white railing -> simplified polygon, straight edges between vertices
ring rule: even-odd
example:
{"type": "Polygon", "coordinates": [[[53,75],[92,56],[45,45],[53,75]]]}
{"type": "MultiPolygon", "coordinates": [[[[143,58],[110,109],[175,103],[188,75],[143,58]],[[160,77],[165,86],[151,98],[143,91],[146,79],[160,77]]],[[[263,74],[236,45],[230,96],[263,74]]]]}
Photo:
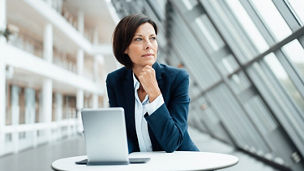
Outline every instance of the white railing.
{"type": "Polygon", "coordinates": [[[40,123],[28,124],[14,125],[4,126],[1,131],[4,135],[5,139],[4,144],[4,148],[1,155],[12,153],[17,153],[22,150],[33,147],[35,147],[38,145],[50,142],[53,142],[64,137],[68,137],[79,133],[78,128],[81,123],[80,123],[79,119],[69,119],[65,120],[46,123],[40,123]]]}

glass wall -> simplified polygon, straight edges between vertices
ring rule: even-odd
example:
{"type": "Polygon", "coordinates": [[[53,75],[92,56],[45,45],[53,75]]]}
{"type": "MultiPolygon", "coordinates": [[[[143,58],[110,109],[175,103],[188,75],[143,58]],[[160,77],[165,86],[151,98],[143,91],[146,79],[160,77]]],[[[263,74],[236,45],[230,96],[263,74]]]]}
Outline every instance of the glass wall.
{"type": "MultiPolygon", "coordinates": [[[[231,145],[272,162],[294,170],[303,170],[304,142],[304,31],[303,23],[304,13],[302,0],[182,0],[178,1],[167,0],[165,10],[159,23],[164,30],[166,42],[161,48],[167,50],[162,57],[169,65],[178,66],[182,65],[188,72],[190,76],[190,92],[191,98],[189,118],[189,125],[218,139],[231,145]]],[[[137,10],[149,15],[151,11],[156,15],[160,15],[153,7],[158,1],[146,0],[137,10]]],[[[130,8],[128,13],[121,13],[118,4],[132,4],[132,2],[120,2],[111,0],[120,16],[135,12],[130,8]]]]}

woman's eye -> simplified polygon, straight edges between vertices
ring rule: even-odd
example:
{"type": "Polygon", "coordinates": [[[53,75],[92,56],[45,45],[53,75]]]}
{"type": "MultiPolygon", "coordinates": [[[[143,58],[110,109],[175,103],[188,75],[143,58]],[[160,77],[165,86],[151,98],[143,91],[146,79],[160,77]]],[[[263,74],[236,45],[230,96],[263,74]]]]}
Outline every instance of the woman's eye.
{"type": "Polygon", "coordinates": [[[141,38],[136,38],[133,40],[137,41],[141,41],[143,39],[141,38]]]}
{"type": "Polygon", "coordinates": [[[152,40],[156,40],[156,37],[151,37],[152,40]]]}

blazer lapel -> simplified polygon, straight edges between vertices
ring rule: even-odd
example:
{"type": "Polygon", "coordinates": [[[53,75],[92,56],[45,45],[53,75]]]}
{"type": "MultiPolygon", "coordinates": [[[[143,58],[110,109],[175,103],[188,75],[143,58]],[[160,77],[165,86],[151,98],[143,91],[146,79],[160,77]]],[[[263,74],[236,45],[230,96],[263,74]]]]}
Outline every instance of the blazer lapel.
{"type": "Polygon", "coordinates": [[[126,72],[125,79],[122,83],[122,92],[123,96],[119,98],[122,98],[124,102],[123,104],[125,104],[124,108],[126,117],[126,125],[129,131],[127,132],[129,137],[137,139],[135,141],[138,148],[138,143],[136,134],[135,123],[135,103],[134,86],[133,81],[132,70],[130,69],[129,68],[126,72]]]}
{"type": "Polygon", "coordinates": [[[134,93],[134,88],[132,76],[132,72],[131,70],[127,70],[124,82],[123,83],[122,89],[123,93],[123,97],[120,98],[124,98],[125,103],[126,105],[125,110],[129,111],[125,113],[130,113],[134,115],[135,98],[134,93]]]}

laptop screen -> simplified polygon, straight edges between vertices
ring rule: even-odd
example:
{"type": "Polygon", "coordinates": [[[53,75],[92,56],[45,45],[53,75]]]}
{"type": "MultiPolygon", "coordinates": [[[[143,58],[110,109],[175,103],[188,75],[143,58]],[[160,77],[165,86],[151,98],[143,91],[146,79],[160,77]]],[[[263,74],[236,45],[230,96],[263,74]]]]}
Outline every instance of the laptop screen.
{"type": "Polygon", "coordinates": [[[125,122],[124,109],[122,108],[102,108],[100,109],[83,109],[81,112],[82,119],[84,131],[84,135],[86,144],[86,148],[88,160],[88,164],[128,164],[128,150],[126,130],[125,122]]]}

